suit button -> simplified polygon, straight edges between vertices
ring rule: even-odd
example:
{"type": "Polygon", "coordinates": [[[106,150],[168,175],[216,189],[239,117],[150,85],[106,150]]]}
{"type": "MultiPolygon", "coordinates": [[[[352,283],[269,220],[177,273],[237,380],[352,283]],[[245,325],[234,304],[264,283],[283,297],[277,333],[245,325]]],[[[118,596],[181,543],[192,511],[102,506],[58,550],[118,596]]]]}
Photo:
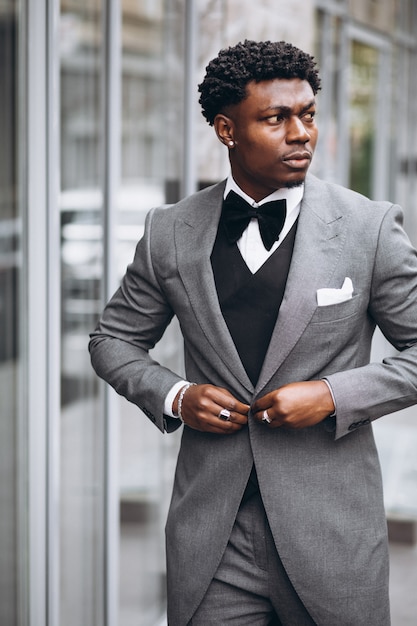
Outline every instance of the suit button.
{"type": "Polygon", "coordinates": [[[371,423],[371,420],[368,418],[362,421],[362,425],[367,425],[371,423]]]}
{"type": "Polygon", "coordinates": [[[349,425],[348,430],[351,431],[356,429],[361,425],[360,422],[354,422],[349,425]]]}

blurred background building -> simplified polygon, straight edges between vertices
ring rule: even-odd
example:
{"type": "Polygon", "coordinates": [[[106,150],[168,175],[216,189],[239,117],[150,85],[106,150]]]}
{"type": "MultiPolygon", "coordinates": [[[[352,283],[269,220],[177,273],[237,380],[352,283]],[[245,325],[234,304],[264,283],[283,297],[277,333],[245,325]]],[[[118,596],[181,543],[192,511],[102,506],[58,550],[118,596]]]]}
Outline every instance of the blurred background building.
{"type": "MultiPolygon", "coordinates": [[[[312,170],[319,176],[350,186],[376,199],[388,199],[403,205],[409,236],[417,245],[417,5],[415,0],[132,0],[0,0],[0,624],[6,626],[157,626],[164,615],[164,525],[175,464],[179,435],[162,435],[134,408],[99,382],[90,367],[86,343],[104,303],[115,290],[142,232],[145,214],[152,206],[174,201],[203,185],[223,179],[228,173],[226,153],[199,113],[197,88],[207,63],[221,48],[247,38],[287,40],[317,56],[324,84],[319,97],[320,139],[312,170]]],[[[375,428],[383,465],[388,519],[401,522],[417,519],[417,426],[413,411],[382,419],[375,428]]],[[[181,341],[174,323],[155,353],[169,368],[182,369],[181,341]]],[[[377,335],[374,359],[390,350],[377,335]]]]}

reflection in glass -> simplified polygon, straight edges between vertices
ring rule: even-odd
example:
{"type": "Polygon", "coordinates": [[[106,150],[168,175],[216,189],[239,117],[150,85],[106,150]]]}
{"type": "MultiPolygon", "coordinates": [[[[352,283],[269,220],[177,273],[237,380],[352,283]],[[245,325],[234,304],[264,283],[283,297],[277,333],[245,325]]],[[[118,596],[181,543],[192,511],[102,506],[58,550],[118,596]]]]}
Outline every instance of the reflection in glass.
{"type": "MultiPolygon", "coordinates": [[[[142,234],[146,213],[153,207],[164,203],[165,158],[167,145],[166,126],[167,107],[163,97],[163,81],[166,75],[163,59],[164,4],[162,0],[150,3],[133,3],[126,0],[123,4],[122,32],[121,182],[117,205],[117,252],[119,279],[124,274],[127,264],[132,261],[136,244],[142,234]]],[[[120,539],[119,626],[153,626],[163,613],[165,590],[164,522],[176,455],[177,436],[164,437],[136,407],[120,399],[120,539]]],[[[177,371],[181,368],[178,332],[174,324],[157,349],[157,359],[177,371]]]]}
{"type": "Polygon", "coordinates": [[[20,74],[17,51],[20,25],[17,19],[17,3],[12,1],[5,4],[0,2],[0,138],[0,321],[0,518],[0,623],[4,626],[14,626],[18,619],[19,587],[19,575],[25,573],[19,571],[18,557],[20,541],[18,531],[19,525],[24,523],[26,511],[20,510],[18,497],[21,486],[19,479],[24,468],[19,465],[25,461],[18,453],[18,445],[23,444],[19,437],[19,399],[22,393],[18,369],[21,365],[19,340],[20,330],[25,320],[21,316],[22,307],[20,301],[19,287],[21,272],[21,208],[18,201],[18,157],[20,133],[18,127],[18,81],[20,74]]]}
{"type": "Polygon", "coordinates": [[[104,420],[97,382],[91,368],[87,349],[88,335],[94,327],[101,306],[102,268],[101,215],[102,211],[100,133],[101,103],[101,46],[102,4],[96,0],[62,0],[60,22],[61,145],[61,210],[62,340],[61,350],[62,360],[61,384],[62,392],[61,438],[61,570],[60,626],[79,624],[98,625],[104,623],[103,606],[103,443],[104,420]]]}
{"type": "Polygon", "coordinates": [[[350,89],[350,126],[349,130],[350,140],[350,172],[349,187],[367,196],[372,198],[372,190],[375,131],[377,104],[378,53],[376,49],[354,40],[352,46],[350,89]]]}

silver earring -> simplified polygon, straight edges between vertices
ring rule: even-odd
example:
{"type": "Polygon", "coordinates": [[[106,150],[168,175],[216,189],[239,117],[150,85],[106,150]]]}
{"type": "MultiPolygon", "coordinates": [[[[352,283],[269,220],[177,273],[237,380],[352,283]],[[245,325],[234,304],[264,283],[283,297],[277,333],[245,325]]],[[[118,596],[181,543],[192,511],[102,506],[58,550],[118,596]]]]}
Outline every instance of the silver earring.
{"type": "Polygon", "coordinates": [[[234,141],[229,141],[229,146],[232,147],[234,146],[234,141]]]}

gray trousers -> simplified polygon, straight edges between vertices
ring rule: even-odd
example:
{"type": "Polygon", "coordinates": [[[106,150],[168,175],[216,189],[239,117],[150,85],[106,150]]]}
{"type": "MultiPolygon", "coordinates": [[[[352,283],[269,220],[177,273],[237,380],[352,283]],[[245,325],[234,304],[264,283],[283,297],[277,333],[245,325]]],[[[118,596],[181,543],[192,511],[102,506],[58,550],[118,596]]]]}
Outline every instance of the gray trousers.
{"type": "Polygon", "coordinates": [[[315,623],[308,613],[294,589],[287,575],[277,552],[259,493],[256,493],[240,507],[230,539],[219,567],[202,602],[188,626],[314,626],[315,623]]]}

